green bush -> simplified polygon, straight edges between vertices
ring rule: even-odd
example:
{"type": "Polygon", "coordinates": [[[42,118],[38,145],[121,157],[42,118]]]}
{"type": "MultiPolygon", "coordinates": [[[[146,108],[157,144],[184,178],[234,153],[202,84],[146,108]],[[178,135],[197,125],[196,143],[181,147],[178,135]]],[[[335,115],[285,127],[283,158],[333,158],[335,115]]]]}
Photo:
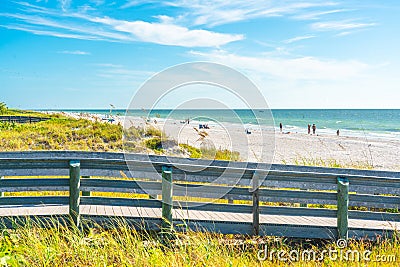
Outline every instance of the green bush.
{"type": "Polygon", "coordinates": [[[5,103],[4,102],[0,102],[0,114],[4,114],[7,113],[8,108],[7,107],[5,103]]]}
{"type": "Polygon", "coordinates": [[[150,149],[154,150],[158,150],[161,151],[162,149],[162,141],[160,137],[155,137],[145,140],[145,146],[150,149]]]}
{"type": "Polygon", "coordinates": [[[202,154],[200,150],[200,149],[194,147],[187,144],[179,144],[179,146],[188,152],[190,156],[190,158],[201,158],[202,154]]]}

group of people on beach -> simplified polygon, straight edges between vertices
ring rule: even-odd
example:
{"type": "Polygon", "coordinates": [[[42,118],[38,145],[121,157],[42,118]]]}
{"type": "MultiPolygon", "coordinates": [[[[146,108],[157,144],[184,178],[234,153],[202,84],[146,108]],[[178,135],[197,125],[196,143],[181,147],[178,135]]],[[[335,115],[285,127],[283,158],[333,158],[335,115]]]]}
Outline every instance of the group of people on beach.
{"type": "MultiPolygon", "coordinates": [[[[308,125],[308,134],[311,134],[311,130],[312,130],[312,134],[314,135],[316,134],[316,130],[317,128],[315,123],[311,124],[313,125],[309,124],[308,125]]],[[[279,126],[280,128],[280,133],[283,133],[283,126],[281,122],[279,126]]],[[[340,134],[340,132],[339,128],[336,132],[337,136],[341,135],[340,134]]],[[[289,131],[288,133],[290,133],[289,131]]]]}
{"type": "MultiPolygon", "coordinates": [[[[316,133],[316,128],[317,130],[316,124],[313,124],[312,127],[309,123],[308,126],[308,134],[311,134],[311,129],[312,129],[314,136],[316,133]]],[[[283,133],[283,126],[281,122],[279,125],[280,129],[280,133],[283,133]]],[[[288,133],[290,133],[289,131],[288,133]]]]}
{"type": "MultiPolygon", "coordinates": [[[[308,134],[311,134],[311,128],[313,132],[313,134],[316,134],[316,124],[313,124],[312,127],[309,123],[308,125],[308,134]]],[[[280,129],[280,133],[283,133],[283,126],[281,122],[279,125],[280,129]]],[[[289,132],[288,132],[286,133],[291,133],[289,132]]]]}
{"type": "Polygon", "coordinates": [[[308,134],[311,134],[311,128],[313,132],[313,135],[317,134],[316,133],[316,127],[317,129],[316,124],[313,124],[312,127],[309,123],[308,125],[308,134]]]}

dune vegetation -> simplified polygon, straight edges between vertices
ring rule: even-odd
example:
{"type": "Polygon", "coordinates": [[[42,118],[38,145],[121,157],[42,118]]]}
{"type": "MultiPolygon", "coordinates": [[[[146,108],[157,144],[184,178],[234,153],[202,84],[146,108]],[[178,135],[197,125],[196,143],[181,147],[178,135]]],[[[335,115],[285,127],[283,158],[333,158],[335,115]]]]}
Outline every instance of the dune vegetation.
{"type": "Polygon", "coordinates": [[[38,117],[47,117],[51,119],[35,123],[28,123],[0,122],[0,151],[54,150],[102,151],[112,151],[117,152],[126,151],[130,152],[162,154],[166,153],[177,156],[186,156],[196,158],[214,158],[220,160],[239,160],[239,153],[220,149],[213,151],[201,151],[196,148],[186,144],[182,145],[178,145],[176,141],[170,139],[159,129],[153,126],[143,128],[137,127],[132,127],[123,131],[122,125],[84,119],[76,119],[59,114],[46,114],[38,112],[8,109],[3,102],[0,106],[0,115],[20,115],[38,117]],[[122,139],[123,134],[131,141],[123,143],[122,139]],[[164,147],[174,147],[174,149],[166,151],[164,147]]]}
{"type": "MultiPolygon", "coordinates": [[[[395,233],[391,238],[379,238],[375,241],[361,240],[349,240],[348,249],[362,253],[368,250],[372,252],[367,259],[334,259],[327,257],[306,260],[294,261],[290,260],[280,261],[276,254],[282,250],[288,252],[294,250],[300,253],[311,249],[319,253],[325,250],[337,249],[333,241],[294,239],[267,237],[257,237],[238,235],[226,235],[196,232],[174,233],[174,238],[167,244],[157,233],[133,230],[122,221],[116,221],[114,226],[105,228],[98,226],[83,230],[72,226],[67,228],[53,220],[45,229],[32,221],[27,224],[15,224],[13,229],[3,229],[0,236],[0,266],[7,266],[288,266],[374,266],[397,266],[400,259],[399,235],[395,233]],[[266,258],[259,258],[265,256],[266,246],[268,254],[266,258]],[[272,251],[274,256],[270,257],[272,251]]],[[[129,142],[122,143],[123,128],[119,125],[82,119],[77,120],[60,114],[46,115],[37,112],[10,110],[4,105],[0,105],[0,115],[22,115],[50,117],[50,120],[29,124],[0,122],[0,151],[53,150],[114,151],[147,152],[157,154],[168,152],[162,146],[163,142],[180,150],[181,155],[186,155],[195,158],[214,158],[224,160],[239,160],[239,153],[226,150],[208,149],[201,149],[185,144],[178,144],[164,135],[162,131],[154,127],[132,127],[123,133],[129,138],[129,142]]],[[[343,167],[338,163],[300,159],[298,165],[319,165],[333,167],[343,167]]],[[[5,193],[4,196],[28,196],[49,195],[48,192],[21,192],[17,193],[5,193]]],[[[110,196],[111,193],[93,193],[97,196],[110,196]]],[[[67,194],[67,192],[58,192],[57,195],[67,194]]],[[[139,197],[129,195],[123,197],[139,197]]]]}
{"type": "Polygon", "coordinates": [[[3,230],[0,236],[0,265],[5,266],[273,266],[337,266],[396,266],[400,257],[399,237],[395,236],[390,239],[385,239],[374,241],[349,241],[347,248],[340,249],[330,240],[320,241],[299,240],[267,237],[258,237],[189,232],[185,233],[174,233],[174,237],[168,244],[155,233],[140,231],[133,231],[122,221],[115,221],[115,225],[107,230],[100,227],[91,228],[83,231],[75,227],[66,228],[59,225],[55,220],[50,222],[50,227],[44,228],[39,227],[33,222],[17,227],[13,230],[3,230]],[[291,252],[293,257],[285,261],[278,260],[278,251],[291,252]],[[337,257],[326,254],[321,258],[321,253],[325,250],[337,251],[337,257]],[[308,251],[316,251],[316,256],[308,256],[308,251]],[[356,254],[346,254],[348,250],[356,254]]]}

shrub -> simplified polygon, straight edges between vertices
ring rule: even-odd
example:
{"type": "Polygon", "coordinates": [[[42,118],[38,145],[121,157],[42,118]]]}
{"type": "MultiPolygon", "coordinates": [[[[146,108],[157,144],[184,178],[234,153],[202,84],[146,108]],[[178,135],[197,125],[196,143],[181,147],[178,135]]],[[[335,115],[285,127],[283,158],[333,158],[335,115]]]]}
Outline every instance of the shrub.
{"type": "Polygon", "coordinates": [[[162,149],[162,141],[160,137],[155,137],[145,140],[145,146],[150,149],[154,150],[158,150],[161,151],[162,149]]]}
{"type": "Polygon", "coordinates": [[[8,108],[7,107],[5,103],[4,102],[0,102],[0,114],[4,114],[7,113],[8,108]]]}
{"type": "Polygon", "coordinates": [[[200,150],[200,149],[194,147],[187,144],[179,144],[179,146],[189,153],[189,157],[192,158],[201,158],[202,154],[200,150]]]}
{"type": "Polygon", "coordinates": [[[165,136],[161,130],[153,126],[150,126],[145,128],[145,136],[148,137],[160,137],[165,136]]]}

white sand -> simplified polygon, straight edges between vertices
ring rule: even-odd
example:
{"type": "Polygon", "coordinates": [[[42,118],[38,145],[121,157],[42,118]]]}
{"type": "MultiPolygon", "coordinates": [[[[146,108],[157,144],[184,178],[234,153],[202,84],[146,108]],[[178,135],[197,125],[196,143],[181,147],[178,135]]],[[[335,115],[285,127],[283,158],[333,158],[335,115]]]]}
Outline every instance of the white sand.
{"type": "MultiPolygon", "coordinates": [[[[357,137],[340,136],[323,134],[311,135],[300,133],[281,134],[278,130],[274,135],[271,131],[253,126],[224,123],[223,125],[209,124],[210,129],[199,130],[207,133],[206,138],[200,138],[199,134],[194,128],[199,129],[199,122],[192,121],[188,124],[184,124],[179,121],[156,119],[146,124],[144,118],[131,117],[127,118],[114,116],[116,123],[120,123],[125,126],[154,126],[162,130],[170,137],[181,143],[185,143],[200,148],[204,146],[213,146],[220,149],[227,149],[240,152],[241,160],[248,161],[264,161],[282,164],[321,165],[329,166],[336,163],[344,167],[370,167],[383,170],[400,170],[400,140],[372,139],[357,137]],[[252,134],[245,134],[245,128],[249,128],[252,134]],[[267,150],[263,157],[260,157],[262,149],[267,150]]],[[[94,120],[102,120],[97,114],[84,117],[94,120]]],[[[77,117],[76,113],[73,117],[77,117]]]]}
{"type": "MultiPolygon", "coordinates": [[[[400,140],[370,139],[358,137],[339,136],[326,134],[310,135],[299,133],[282,134],[277,131],[273,136],[270,131],[253,126],[248,127],[240,125],[226,123],[222,125],[209,125],[211,129],[200,130],[209,134],[202,140],[198,133],[194,128],[199,128],[199,122],[190,122],[190,124],[183,124],[178,121],[171,120],[165,121],[157,119],[157,123],[152,122],[151,125],[155,126],[165,131],[167,135],[181,143],[185,143],[199,148],[206,143],[208,145],[212,144],[217,148],[239,151],[242,160],[251,161],[259,161],[262,149],[275,150],[273,155],[267,152],[262,161],[272,161],[279,164],[322,165],[330,166],[338,164],[344,167],[372,167],[373,169],[392,170],[400,170],[400,140]],[[252,132],[250,135],[245,134],[245,128],[249,128],[252,132]],[[263,140],[269,142],[263,145],[263,140]]],[[[144,120],[140,118],[130,118],[135,125],[144,125],[144,120]]]]}

